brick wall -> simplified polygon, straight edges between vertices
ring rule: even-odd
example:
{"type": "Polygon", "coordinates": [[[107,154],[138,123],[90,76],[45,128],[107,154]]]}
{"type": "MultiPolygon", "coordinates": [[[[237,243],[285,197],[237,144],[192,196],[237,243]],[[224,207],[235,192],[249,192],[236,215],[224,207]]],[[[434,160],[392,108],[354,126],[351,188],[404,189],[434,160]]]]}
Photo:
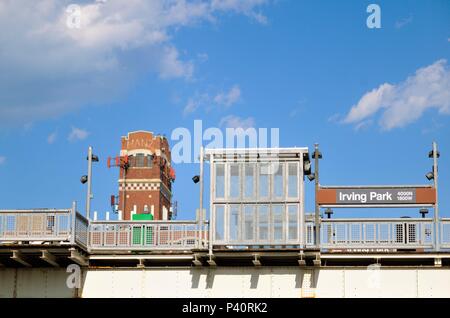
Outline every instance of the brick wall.
{"type": "Polygon", "coordinates": [[[167,209],[169,218],[170,216],[172,181],[170,178],[171,158],[170,150],[168,142],[166,138],[146,131],[138,131],[129,133],[121,139],[121,156],[128,156],[130,167],[127,169],[121,168],[119,179],[119,210],[123,210],[123,219],[127,220],[131,218],[131,212],[136,205],[136,213],[144,213],[144,207],[147,206],[150,213],[153,205],[154,217],[155,220],[162,220],[164,208],[167,209]],[[137,156],[142,156],[138,161],[137,156]],[[135,166],[140,162],[141,166],[135,166]]]}

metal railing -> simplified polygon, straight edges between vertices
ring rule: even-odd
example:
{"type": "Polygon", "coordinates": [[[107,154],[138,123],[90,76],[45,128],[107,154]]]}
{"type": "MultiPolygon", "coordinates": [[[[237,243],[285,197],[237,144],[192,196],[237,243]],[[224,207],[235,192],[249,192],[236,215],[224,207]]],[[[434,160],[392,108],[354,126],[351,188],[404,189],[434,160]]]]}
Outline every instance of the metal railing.
{"type": "Polygon", "coordinates": [[[440,223],[441,226],[440,231],[440,244],[442,248],[450,248],[450,219],[442,219],[440,223]]]}
{"type": "Polygon", "coordinates": [[[429,248],[433,247],[434,237],[434,224],[432,219],[408,219],[402,218],[394,219],[326,219],[322,220],[321,229],[321,248],[395,248],[399,249],[406,248],[429,248]]]}
{"type": "Polygon", "coordinates": [[[88,249],[89,245],[88,244],[88,237],[89,221],[83,216],[77,212],[76,213],[75,217],[74,236],[74,242],[82,246],[83,248],[88,249]]]}
{"type": "Polygon", "coordinates": [[[314,222],[306,222],[305,225],[305,243],[306,247],[311,247],[315,245],[315,229],[314,222]]]}
{"type": "Polygon", "coordinates": [[[0,241],[69,241],[71,233],[71,214],[72,210],[68,209],[58,210],[0,210],[0,241]]]}
{"type": "Polygon", "coordinates": [[[200,247],[200,227],[196,221],[91,221],[89,228],[89,245],[91,249],[139,250],[160,249],[194,249],[200,247]]]}
{"type": "Polygon", "coordinates": [[[211,224],[211,242],[212,246],[224,246],[242,248],[253,246],[260,246],[264,248],[274,247],[277,248],[284,246],[303,246],[305,241],[304,225],[301,221],[298,203],[287,203],[285,204],[245,204],[241,205],[231,204],[217,204],[214,208],[213,218],[211,224]]]}
{"type": "MultiPolygon", "coordinates": [[[[89,221],[73,209],[61,209],[55,210],[42,209],[38,210],[0,210],[0,243],[29,242],[62,242],[79,246],[87,250],[174,250],[178,249],[182,250],[203,249],[208,247],[211,235],[208,221],[202,229],[197,221],[89,221]]],[[[391,248],[400,249],[433,248],[436,239],[435,234],[435,225],[432,219],[397,218],[385,219],[373,219],[322,219],[320,229],[321,241],[320,248],[324,249],[343,248],[391,248]]],[[[443,249],[450,249],[450,218],[440,220],[437,240],[443,249]]],[[[304,248],[314,247],[315,241],[314,221],[305,221],[304,248]]],[[[280,237],[286,237],[302,231],[292,224],[286,223],[280,229],[280,237]]],[[[282,240],[278,245],[300,245],[299,240],[282,240]]],[[[230,246],[249,242],[225,240],[221,244],[230,246]]],[[[274,236],[279,230],[275,227],[267,233],[274,236]]],[[[255,236],[260,233],[256,227],[252,227],[255,236]]],[[[250,244],[265,246],[261,240],[261,244],[250,244]]]]}

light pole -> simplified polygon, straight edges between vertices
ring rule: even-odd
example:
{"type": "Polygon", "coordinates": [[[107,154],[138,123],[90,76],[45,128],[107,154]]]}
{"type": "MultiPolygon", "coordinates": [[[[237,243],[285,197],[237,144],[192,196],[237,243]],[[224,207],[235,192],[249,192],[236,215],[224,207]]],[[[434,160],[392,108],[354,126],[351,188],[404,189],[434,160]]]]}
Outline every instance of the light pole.
{"type": "Polygon", "coordinates": [[[87,156],[88,164],[88,175],[86,176],[87,175],[82,176],[80,180],[82,184],[86,183],[87,181],[87,188],[86,207],[86,217],[89,221],[90,219],[90,202],[93,197],[92,192],[92,162],[97,162],[99,161],[98,156],[94,155],[93,156],[92,148],[93,147],[89,146],[88,151],[88,158],[87,156]]]}
{"type": "Polygon", "coordinates": [[[204,214],[203,213],[203,203],[204,181],[204,149],[202,145],[200,148],[199,160],[200,162],[200,173],[199,175],[195,175],[192,179],[194,183],[199,183],[200,181],[199,199],[199,203],[198,220],[199,230],[200,244],[202,243],[203,239],[204,214]]]}
{"type": "Polygon", "coordinates": [[[200,148],[200,199],[199,206],[200,226],[200,247],[202,246],[203,240],[203,230],[204,222],[203,224],[204,219],[203,212],[203,199],[204,179],[203,165],[204,163],[204,149],[202,145],[200,148]]]}
{"type": "Polygon", "coordinates": [[[316,248],[320,248],[320,210],[319,205],[317,201],[317,197],[319,188],[319,161],[322,157],[322,155],[319,150],[319,144],[315,142],[315,149],[312,157],[315,161],[314,162],[314,169],[315,191],[315,236],[316,248]]]}
{"type": "Polygon", "coordinates": [[[437,149],[437,144],[434,140],[432,144],[432,149],[429,153],[429,158],[433,158],[433,167],[432,172],[426,174],[427,179],[429,180],[433,179],[434,183],[435,193],[434,215],[435,233],[435,250],[438,251],[440,250],[439,239],[439,217],[438,194],[438,163],[437,159],[441,156],[437,149]]]}
{"type": "Polygon", "coordinates": [[[88,151],[88,159],[87,157],[88,163],[88,177],[87,192],[86,207],[86,211],[87,219],[90,220],[90,202],[92,198],[91,185],[92,187],[92,148],[93,147],[89,146],[88,151]]]}

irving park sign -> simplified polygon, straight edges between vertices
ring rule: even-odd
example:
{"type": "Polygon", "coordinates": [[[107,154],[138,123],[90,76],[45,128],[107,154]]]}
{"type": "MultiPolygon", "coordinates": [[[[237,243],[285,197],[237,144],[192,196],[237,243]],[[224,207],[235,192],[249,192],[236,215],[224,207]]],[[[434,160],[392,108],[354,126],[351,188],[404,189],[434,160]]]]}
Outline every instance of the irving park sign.
{"type": "Polygon", "coordinates": [[[319,205],[341,205],[345,206],[358,205],[396,205],[435,204],[435,189],[431,187],[381,187],[373,186],[361,187],[320,187],[317,194],[317,200],[319,205]]]}
{"type": "Polygon", "coordinates": [[[336,190],[336,203],[351,204],[355,203],[364,204],[393,203],[416,203],[416,189],[380,189],[368,190],[366,189],[348,190],[336,190]]]}

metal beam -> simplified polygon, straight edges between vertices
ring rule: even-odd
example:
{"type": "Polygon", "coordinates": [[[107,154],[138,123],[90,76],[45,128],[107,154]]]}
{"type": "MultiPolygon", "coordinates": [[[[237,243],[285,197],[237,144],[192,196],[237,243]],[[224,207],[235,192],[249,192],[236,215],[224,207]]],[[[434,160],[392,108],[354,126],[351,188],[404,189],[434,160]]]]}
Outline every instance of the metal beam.
{"type": "Polygon", "coordinates": [[[221,148],[223,149],[215,148],[205,148],[205,154],[209,155],[211,159],[215,159],[214,156],[218,156],[224,158],[228,156],[232,156],[241,154],[246,155],[258,155],[266,157],[278,157],[282,156],[284,157],[290,155],[294,158],[297,158],[297,154],[308,153],[309,150],[306,146],[301,148],[221,148]]]}
{"type": "Polygon", "coordinates": [[[13,254],[10,258],[23,265],[27,267],[32,267],[32,266],[26,259],[21,252],[22,251],[16,250],[12,250],[13,254]]]}
{"type": "Polygon", "coordinates": [[[89,264],[88,258],[84,256],[75,249],[74,248],[70,248],[72,249],[69,249],[70,253],[69,259],[73,261],[82,266],[88,266],[89,264]]]}
{"type": "Polygon", "coordinates": [[[145,268],[145,260],[143,259],[139,259],[137,266],[137,268],[145,268]]]}
{"type": "Polygon", "coordinates": [[[434,263],[435,267],[442,267],[442,259],[438,257],[434,259],[434,263]]]}
{"type": "Polygon", "coordinates": [[[261,266],[261,261],[260,263],[259,255],[257,254],[254,255],[254,260],[252,260],[253,264],[256,266],[261,266]]]}
{"type": "Polygon", "coordinates": [[[321,254],[321,259],[365,259],[369,258],[390,259],[428,259],[443,258],[450,259],[450,255],[438,254],[424,253],[420,253],[412,254],[414,253],[402,254],[398,253],[384,254],[372,254],[368,253],[366,254],[344,253],[337,253],[333,254],[321,254]]]}
{"type": "Polygon", "coordinates": [[[382,222],[400,222],[404,223],[413,222],[430,223],[433,222],[433,218],[335,218],[333,219],[326,219],[322,220],[322,223],[328,223],[349,222],[363,222],[367,223],[382,222]]]}
{"type": "Polygon", "coordinates": [[[207,263],[211,266],[217,266],[216,262],[215,261],[213,256],[211,255],[209,255],[209,260],[207,260],[207,263]]]}
{"type": "Polygon", "coordinates": [[[299,256],[298,262],[299,266],[306,266],[306,262],[304,258],[304,254],[305,253],[301,252],[300,251],[299,256]]]}
{"type": "Polygon", "coordinates": [[[91,260],[137,260],[141,259],[148,260],[189,260],[193,259],[193,256],[189,255],[92,255],[88,258],[91,260]]]}
{"type": "Polygon", "coordinates": [[[59,265],[56,261],[56,257],[48,251],[46,250],[41,250],[42,254],[40,257],[43,260],[49,264],[55,267],[59,267],[59,265]]]}
{"type": "MultiPolygon", "coordinates": [[[[258,255],[266,258],[281,258],[296,257],[298,256],[298,252],[292,251],[275,251],[273,252],[265,250],[258,251],[254,250],[251,252],[256,253],[256,251],[258,255]]],[[[216,251],[214,255],[218,258],[247,258],[253,255],[250,251],[244,251],[226,252],[216,251]]],[[[315,254],[311,253],[307,255],[305,253],[305,256],[313,257],[315,254]]]]}
{"type": "Polygon", "coordinates": [[[320,254],[316,254],[316,258],[313,261],[314,266],[321,266],[321,256],[320,254]]]}
{"type": "Polygon", "coordinates": [[[321,190],[322,189],[387,189],[406,188],[431,188],[432,186],[427,184],[413,185],[409,184],[407,185],[320,185],[321,190]]]}
{"type": "Polygon", "coordinates": [[[146,224],[150,225],[154,224],[161,225],[169,225],[173,224],[178,225],[196,225],[198,221],[192,220],[172,220],[168,221],[162,220],[141,220],[137,221],[115,220],[98,220],[96,221],[93,220],[89,221],[91,225],[100,225],[105,224],[112,225],[135,224],[141,224],[145,225],[146,224]]]}
{"type": "Polygon", "coordinates": [[[30,213],[39,213],[39,212],[43,213],[47,213],[64,214],[70,213],[71,210],[69,209],[19,209],[0,209],[0,213],[25,213],[23,214],[30,213]]]}
{"type": "Polygon", "coordinates": [[[196,266],[202,266],[202,262],[199,260],[197,255],[194,255],[193,265],[194,264],[196,266]]]}

